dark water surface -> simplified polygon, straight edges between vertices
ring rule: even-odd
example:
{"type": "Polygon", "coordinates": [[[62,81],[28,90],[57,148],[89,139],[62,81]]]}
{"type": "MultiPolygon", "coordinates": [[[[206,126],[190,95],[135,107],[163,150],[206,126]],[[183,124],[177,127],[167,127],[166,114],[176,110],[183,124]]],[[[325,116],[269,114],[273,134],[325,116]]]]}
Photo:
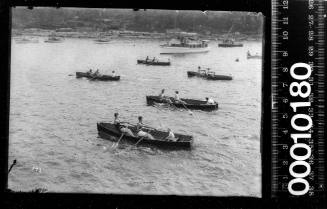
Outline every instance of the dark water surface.
{"type": "Polygon", "coordinates": [[[261,196],[260,114],[261,96],[261,59],[246,60],[246,50],[261,53],[262,44],[258,42],[246,42],[242,48],[217,48],[217,42],[210,42],[211,51],[204,54],[193,54],[181,56],[159,55],[159,46],[164,41],[150,40],[114,40],[107,44],[95,44],[92,40],[82,39],[67,39],[62,43],[45,43],[41,41],[36,44],[12,44],[11,70],[10,131],[9,163],[16,158],[18,162],[9,175],[9,188],[25,191],[40,187],[56,192],[83,192],[149,194],[220,195],[242,195],[261,196]],[[174,132],[194,135],[194,148],[190,151],[164,151],[152,148],[140,147],[136,149],[130,149],[130,145],[123,144],[117,149],[111,149],[113,142],[97,137],[96,123],[100,121],[112,121],[114,112],[119,112],[122,119],[137,123],[137,116],[142,115],[145,123],[161,128],[171,127],[174,132]],[[171,96],[175,90],[180,90],[180,97],[200,99],[210,96],[219,102],[219,110],[214,112],[193,111],[193,116],[184,110],[176,110],[146,106],[145,95],[158,94],[163,87],[171,96]],[[104,74],[114,70],[121,75],[121,82],[97,82],[68,76],[76,71],[84,71],[90,68],[99,68],[104,74]],[[196,70],[198,65],[209,67],[218,73],[233,75],[234,81],[208,81],[197,78],[187,78],[186,70],[196,70]],[[144,58],[146,55],[160,57],[164,60],[170,58],[172,65],[168,67],[136,65],[136,58],[144,58]],[[234,62],[237,57],[240,61],[234,62]]]}

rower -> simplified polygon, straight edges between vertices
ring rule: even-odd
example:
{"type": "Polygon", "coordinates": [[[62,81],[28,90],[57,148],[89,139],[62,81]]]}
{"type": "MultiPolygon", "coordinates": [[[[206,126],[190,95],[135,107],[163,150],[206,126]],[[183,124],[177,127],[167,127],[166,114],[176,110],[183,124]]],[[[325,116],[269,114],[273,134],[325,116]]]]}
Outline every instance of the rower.
{"type": "Polygon", "coordinates": [[[251,56],[249,49],[247,52],[247,56],[251,56]]]}
{"type": "Polygon", "coordinates": [[[154,57],[152,61],[153,62],[154,62],[156,58],[154,57]]]}
{"type": "Polygon", "coordinates": [[[174,134],[170,128],[166,129],[168,130],[168,135],[165,139],[168,141],[173,141],[174,142],[178,141],[178,137],[177,139],[174,134]]]}
{"type": "Polygon", "coordinates": [[[124,125],[120,124],[125,122],[121,122],[118,117],[119,115],[118,113],[114,113],[114,124],[118,130],[119,130],[123,133],[129,136],[136,137],[131,130],[124,125]]]}
{"type": "Polygon", "coordinates": [[[207,68],[207,70],[206,74],[209,75],[210,69],[211,68],[207,68]]]}
{"type": "Polygon", "coordinates": [[[180,103],[184,103],[185,105],[185,102],[180,99],[179,96],[179,92],[177,91],[175,91],[175,97],[174,95],[175,102],[180,103]]]}
{"type": "Polygon", "coordinates": [[[200,65],[199,67],[198,65],[198,71],[200,74],[201,69],[200,65]]]}
{"type": "Polygon", "coordinates": [[[94,74],[94,76],[100,76],[99,69],[97,69],[94,74]]]}
{"type": "Polygon", "coordinates": [[[206,100],[207,104],[215,104],[215,101],[211,98],[206,97],[206,100]]]}
{"type": "Polygon", "coordinates": [[[149,59],[149,57],[147,56],[145,61],[147,62],[149,59]]]}
{"type": "Polygon", "coordinates": [[[154,138],[151,134],[144,131],[142,129],[144,125],[142,119],[143,121],[143,117],[141,116],[138,117],[138,122],[136,128],[137,132],[137,136],[143,138],[147,138],[151,140],[154,140],[154,138]]]}
{"type": "Polygon", "coordinates": [[[174,96],[175,100],[180,101],[179,94],[178,96],[179,92],[177,91],[175,91],[175,98],[174,96]]]}
{"type": "Polygon", "coordinates": [[[115,75],[115,71],[112,71],[112,77],[113,77],[117,76],[115,75]]]}
{"type": "Polygon", "coordinates": [[[164,94],[165,90],[166,89],[162,89],[160,94],[159,95],[159,96],[162,100],[165,96],[164,94]]]}

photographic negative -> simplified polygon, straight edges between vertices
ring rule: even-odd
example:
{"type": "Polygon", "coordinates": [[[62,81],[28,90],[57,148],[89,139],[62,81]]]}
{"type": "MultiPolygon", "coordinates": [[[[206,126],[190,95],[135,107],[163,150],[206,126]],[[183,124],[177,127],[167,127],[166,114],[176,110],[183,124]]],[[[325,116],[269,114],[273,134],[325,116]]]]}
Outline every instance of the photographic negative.
{"type": "Polygon", "coordinates": [[[220,11],[204,11],[153,10],[135,11],[127,9],[35,8],[31,10],[18,7],[12,9],[11,73],[9,143],[9,162],[17,160],[8,177],[9,189],[16,191],[28,191],[39,188],[45,191],[129,194],[159,194],[225,196],[248,196],[261,197],[261,163],[260,144],[262,77],[262,29],[263,17],[260,13],[220,11]]]}

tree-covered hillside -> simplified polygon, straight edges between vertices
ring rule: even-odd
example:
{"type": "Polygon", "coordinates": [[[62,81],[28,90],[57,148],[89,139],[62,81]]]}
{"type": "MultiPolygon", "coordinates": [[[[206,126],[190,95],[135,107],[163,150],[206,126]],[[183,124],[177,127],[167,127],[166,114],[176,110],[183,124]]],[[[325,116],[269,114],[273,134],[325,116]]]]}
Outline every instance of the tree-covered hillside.
{"type": "Polygon", "coordinates": [[[217,12],[209,11],[205,13],[198,11],[153,10],[135,11],[128,9],[91,9],[69,8],[62,8],[58,9],[52,8],[35,8],[32,10],[25,8],[14,8],[12,12],[12,25],[14,29],[33,28],[49,29],[68,28],[76,29],[81,28],[90,28],[97,31],[118,30],[129,30],[149,32],[166,32],[167,29],[174,29],[178,28],[183,31],[202,33],[225,33],[229,31],[234,32],[239,32],[245,34],[259,34],[262,30],[262,23],[263,19],[261,15],[255,13],[241,12],[217,12]]]}

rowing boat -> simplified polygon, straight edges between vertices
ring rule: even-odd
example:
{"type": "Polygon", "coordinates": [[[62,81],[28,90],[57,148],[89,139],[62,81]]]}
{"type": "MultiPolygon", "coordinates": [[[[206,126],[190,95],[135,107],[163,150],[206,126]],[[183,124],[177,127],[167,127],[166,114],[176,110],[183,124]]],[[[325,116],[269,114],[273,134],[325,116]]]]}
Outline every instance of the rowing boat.
{"type": "Polygon", "coordinates": [[[96,76],[92,75],[89,73],[80,72],[76,72],[76,78],[80,78],[84,77],[89,79],[91,80],[108,81],[116,81],[120,80],[120,76],[114,76],[104,75],[96,76]]]}
{"type": "Polygon", "coordinates": [[[152,65],[167,66],[169,66],[171,64],[170,61],[166,62],[155,60],[156,61],[146,60],[137,60],[138,65],[139,64],[152,65]]]}
{"type": "Polygon", "coordinates": [[[147,105],[153,105],[157,103],[162,103],[171,105],[178,108],[192,109],[194,110],[213,111],[218,109],[218,103],[216,102],[213,104],[207,104],[207,101],[191,99],[180,99],[186,103],[182,103],[178,101],[177,101],[172,97],[168,97],[162,98],[158,96],[146,96],[147,105]]]}
{"type": "Polygon", "coordinates": [[[213,72],[205,73],[207,72],[199,72],[191,71],[187,71],[187,73],[188,77],[192,77],[196,76],[197,77],[201,77],[208,80],[231,80],[233,79],[232,76],[222,75],[218,75],[213,72]]]}
{"type": "Polygon", "coordinates": [[[260,55],[251,55],[247,54],[247,59],[260,59],[263,57],[260,55]]]}
{"type": "MultiPolygon", "coordinates": [[[[150,129],[142,128],[142,130],[149,133],[153,136],[154,140],[148,138],[136,137],[124,135],[121,139],[121,141],[129,142],[129,143],[146,146],[154,146],[158,148],[167,149],[190,149],[193,143],[193,136],[188,135],[184,135],[175,133],[175,137],[179,139],[176,141],[170,141],[166,140],[167,135],[168,137],[168,132],[163,131],[154,129],[150,129]]],[[[99,122],[101,123],[97,123],[97,128],[99,136],[102,138],[114,141],[118,141],[116,139],[122,136],[122,132],[118,129],[116,125],[109,123],[99,122]]],[[[136,136],[136,126],[127,126],[134,134],[136,136]]]]}

